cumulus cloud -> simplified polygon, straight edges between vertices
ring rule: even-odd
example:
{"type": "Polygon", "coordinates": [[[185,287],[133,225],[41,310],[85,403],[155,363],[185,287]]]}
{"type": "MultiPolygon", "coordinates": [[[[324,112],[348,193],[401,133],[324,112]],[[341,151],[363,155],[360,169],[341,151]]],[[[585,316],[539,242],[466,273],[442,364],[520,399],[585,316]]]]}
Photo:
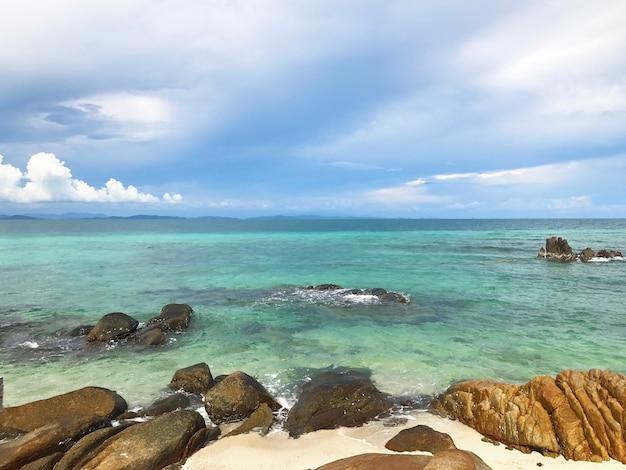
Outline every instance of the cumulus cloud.
{"type": "MultiPolygon", "coordinates": [[[[138,203],[158,203],[161,199],[151,194],[142,192],[134,186],[130,185],[126,186],[121,182],[113,178],[109,179],[102,188],[98,189],[81,180],[74,178],[69,168],[53,154],[41,152],[31,156],[26,166],[25,172],[14,166],[3,163],[3,158],[0,154],[0,200],[17,203],[50,202],[125,203],[129,202],[138,203]]],[[[162,200],[168,203],[180,202],[183,197],[179,194],[172,194],[166,193],[162,200]]]]}

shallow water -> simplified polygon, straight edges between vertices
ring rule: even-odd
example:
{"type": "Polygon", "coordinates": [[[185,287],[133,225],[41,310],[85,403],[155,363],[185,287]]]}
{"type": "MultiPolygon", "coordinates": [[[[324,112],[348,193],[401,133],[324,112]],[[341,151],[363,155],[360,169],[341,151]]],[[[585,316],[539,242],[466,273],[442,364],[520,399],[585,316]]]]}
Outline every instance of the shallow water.
{"type": "Polygon", "coordinates": [[[419,396],[436,394],[458,380],[482,377],[521,383],[538,374],[554,374],[563,369],[605,368],[625,373],[625,261],[561,264],[535,258],[547,235],[565,236],[576,252],[588,246],[626,251],[626,220],[113,220],[0,221],[0,375],[4,375],[4,405],[11,406],[92,384],[116,390],[132,404],[149,402],[164,391],[176,369],[204,361],[216,375],[243,369],[289,404],[296,385],[319,369],[351,367],[369,370],[380,389],[395,395],[419,396]],[[66,338],[61,330],[95,322],[104,314],[119,310],[145,322],[171,301],[191,304],[196,314],[189,330],[172,336],[169,345],[145,349],[117,343],[101,349],[86,349],[83,338],[66,338]],[[307,290],[306,286],[332,282],[347,288],[383,288],[409,296],[410,304],[384,303],[369,295],[345,295],[307,290]]]}

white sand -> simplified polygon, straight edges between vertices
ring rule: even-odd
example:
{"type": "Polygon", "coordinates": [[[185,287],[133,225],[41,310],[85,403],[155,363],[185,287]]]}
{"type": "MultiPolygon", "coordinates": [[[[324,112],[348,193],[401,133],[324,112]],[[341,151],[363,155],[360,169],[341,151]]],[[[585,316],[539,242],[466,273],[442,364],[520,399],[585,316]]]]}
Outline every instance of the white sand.
{"type": "Polygon", "coordinates": [[[515,450],[507,450],[504,445],[496,445],[481,441],[482,436],[472,429],[460,423],[446,419],[424,412],[415,412],[406,423],[395,426],[385,426],[383,422],[373,422],[361,428],[347,428],[319,431],[304,435],[297,439],[291,439],[283,432],[274,432],[264,437],[257,434],[241,435],[222,439],[210,444],[192,456],[183,467],[184,470],[240,470],[253,468],[257,470],[298,470],[313,469],[327,463],[350,456],[366,453],[393,453],[384,447],[385,443],[403,429],[421,424],[450,435],[458,448],[471,451],[478,455],[494,470],[530,469],[534,468],[551,469],[609,470],[616,469],[625,470],[626,466],[616,461],[599,463],[567,461],[562,457],[556,459],[545,457],[538,453],[525,454],[515,450]]]}

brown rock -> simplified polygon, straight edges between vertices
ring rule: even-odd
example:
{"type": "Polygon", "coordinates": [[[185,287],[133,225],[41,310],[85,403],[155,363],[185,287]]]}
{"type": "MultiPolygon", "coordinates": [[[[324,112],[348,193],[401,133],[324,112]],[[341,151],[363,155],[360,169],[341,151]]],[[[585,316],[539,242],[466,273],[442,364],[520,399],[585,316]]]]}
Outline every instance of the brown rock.
{"type": "Polygon", "coordinates": [[[207,391],[205,398],[205,409],[210,419],[217,424],[239,421],[248,418],[262,403],[266,403],[272,411],[276,411],[282,407],[258,381],[239,370],[229,375],[207,391]]]}
{"type": "Polygon", "coordinates": [[[21,467],[21,470],[52,470],[55,468],[55,464],[60,460],[63,455],[62,451],[53,454],[39,459],[35,461],[25,465],[21,467]]]}
{"type": "Polygon", "coordinates": [[[181,331],[187,329],[193,313],[193,309],[187,304],[168,304],[163,306],[158,316],[154,317],[148,321],[147,325],[160,324],[163,330],[181,331]]]}
{"type": "Polygon", "coordinates": [[[202,362],[176,371],[169,385],[169,387],[175,390],[183,390],[189,393],[198,394],[196,395],[205,394],[214,384],[214,380],[208,365],[206,363],[202,362]]]}
{"type": "Polygon", "coordinates": [[[594,250],[588,247],[581,252],[579,256],[580,258],[583,262],[587,262],[592,259],[595,255],[595,254],[594,250]]]}
{"type": "Polygon", "coordinates": [[[13,407],[6,407],[0,414],[0,430],[5,429],[19,430],[23,432],[29,432],[48,424],[56,422],[68,417],[77,416],[88,416],[95,415],[112,419],[118,416],[127,409],[127,403],[121,396],[114,392],[103,388],[95,387],[86,387],[81,389],[49,398],[13,407]]]}
{"type": "Polygon", "coordinates": [[[424,468],[424,470],[491,470],[489,466],[484,463],[480,458],[471,452],[455,449],[451,449],[447,450],[444,450],[435,454],[428,464],[424,468]]]}
{"type": "Polygon", "coordinates": [[[387,411],[394,405],[390,397],[377,389],[369,378],[354,372],[339,373],[335,372],[325,372],[318,375],[302,386],[298,400],[288,415],[285,426],[291,437],[297,437],[305,433],[321,429],[331,429],[342,426],[353,427],[360,426],[387,411]]]}
{"type": "MultiPolygon", "coordinates": [[[[431,456],[423,455],[405,455],[383,454],[369,453],[354,456],[342,459],[329,463],[317,468],[317,470],[418,470],[423,470],[432,458],[431,456]]],[[[449,470],[453,468],[449,466],[449,470]]]]}
{"type": "Polygon", "coordinates": [[[535,450],[551,456],[561,454],[567,459],[591,461],[597,462],[611,458],[626,463],[626,444],[622,430],[626,421],[626,375],[593,369],[587,372],[582,372],[567,370],[559,373],[555,379],[546,376],[536,377],[521,386],[488,381],[469,381],[452,386],[447,392],[433,401],[432,406],[442,414],[459,420],[488,437],[525,451],[535,450]]]}
{"type": "Polygon", "coordinates": [[[168,340],[167,335],[164,333],[159,324],[155,324],[145,328],[136,331],[132,339],[138,344],[144,346],[156,346],[166,344],[168,340]]]}
{"type": "Polygon", "coordinates": [[[541,248],[538,257],[556,261],[569,262],[577,260],[577,255],[574,253],[567,240],[563,238],[554,236],[546,238],[545,249],[541,248]]]}
{"type": "Polygon", "coordinates": [[[403,430],[385,444],[386,448],[397,452],[414,451],[423,451],[435,454],[440,451],[450,449],[457,449],[451,437],[447,434],[436,431],[429,427],[424,425],[420,425],[403,430]]]}
{"type": "Polygon", "coordinates": [[[124,313],[119,312],[115,312],[104,315],[98,323],[92,329],[87,336],[87,341],[91,342],[95,341],[104,342],[124,338],[136,330],[139,323],[137,320],[124,313]]]}
{"type": "Polygon", "coordinates": [[[118,419],[129,419],[150,416],[158,416],[162,414],[180,409],[190,408],[191,404],[191,401],[189,396],[182,392],[178,392],[156,400],[151,404],[145,408],[141,409],[138,411],[128,411],[119,416],[118,419]]]}
{"type": "Polygon", "coordinates": [[[258,430],[261,435],[266,435],[273,422],[274,414],[267,404],[262,403],[241,425],[226,435],[225,437],[233,436],[250,432],[256,430],[258,430]]]}
{"type": "Polygon", "coordinates": [[[160,469],[181,460],[188,443],[197,432],[205,427],[204,420],[200,414],[191,410],[182,410],[162,415],[152,420],[134,425],[106,440],[98,454],[83,466],[81,470],[149,470],[160,469]]]}

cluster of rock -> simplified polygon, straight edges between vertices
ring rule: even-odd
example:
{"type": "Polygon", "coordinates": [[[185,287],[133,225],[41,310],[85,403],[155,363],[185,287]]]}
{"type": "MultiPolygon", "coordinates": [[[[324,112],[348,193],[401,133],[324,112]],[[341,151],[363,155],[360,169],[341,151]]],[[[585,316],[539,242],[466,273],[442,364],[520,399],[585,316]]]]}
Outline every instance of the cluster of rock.
{"type": "MultiPolygon", "coordinates": [[[[145,470],[178,468],[191,454],[214,440],[248,432],[266,434],[274,423],[280,422],[293,438],[315,430],[359,426],[391,410],[395,402],[390,396],[378,390],[366,376],[354,371],[323,372],[302,386],[296,404],[288,411],[254,378],[240,371],[213,378],[207,363],[201,363],[176,371],[169,385],[172,393],[137,411],[129,411],[126,400],[115,392],[97,387],[88,387],[44,400],[7,408],[0,412],[0,469],[47,470],[91,469],[116,470],[123,468],[145,470]],[[219,425],[228,423],[239,424],[223,436],[219,425]],[[207,423],[197,409],[202,406],[211,420],[207,423]]],[[[431,452],[434,456],[368,454],[356,457],[359,468],[387,468],[389,464],[409,465],[413,468],[422,468],[431,461],[443,463],[445,468],[489,469],[476,455],[457,449],[450,437],[423,426],[403,431],[386,445],[397,453],[417,450],[431,452]],[[466,462],[466,467],[456,466],[460,462],[466,462]]],[[[354,468],[354,460],[344,459],[320,468],[336,470],[354,468]]]]}
{"type": "Polygon", "coordinates": [[[541,247],[537,257],[550,260],[564,262],[571,262],[579,260],[585,262],[589,261],[593,258],[604,258],[608,259],[615,258],[623,258],[622,253],[618,251],[602,249],[597,252],[588,247],[578,253],[574,252],[565,238],[553,236],[546,238],[545,247],[541,247]]]}
{"type": "Polygon", "coordinates": [[[77,336],[86,335],[87,342],[91,344],[123,340],[142,345],[157,345],[166,344],[168,340],[168,333],[181,331],[188,328],[193,314],[193,309],[187,304],[168,304],[163,306],[158,315],[148,320],[145,327],[139,328],[140,322],[131,316],[121,312],[115,312],[104,315],[95,325],[85,325],[75,328],[71,334],[77,336]]]}
{"type": "Polygon", "coordinates": [[[548,376],[537,376],[522,386],[486,380],[475,380],[463,382],[450,387],[445,393],[431,402],[432,408],[444,416],[456,419],[473,428],[485,436],[526,452],[536,451],[549,456],[563,455],[566,459],[597,462],[613,459],[626,463],[626,375],[593,369],[586,372],[567,370],[560,373],[555,378],[548,376]]]}
{"type": "Polygon", "coordinates": [[[336,284],[319,284],[321,285],[307,286],[307,289],[319,291],[331,291],[339,294],[343,296],[356,295],[377,297],[381,302],[409,303],[410,299],[404,295],[396,292],[388,291],[383,288],[369,288],[365,289],[359,288],[345,288],[336,284]]]}

